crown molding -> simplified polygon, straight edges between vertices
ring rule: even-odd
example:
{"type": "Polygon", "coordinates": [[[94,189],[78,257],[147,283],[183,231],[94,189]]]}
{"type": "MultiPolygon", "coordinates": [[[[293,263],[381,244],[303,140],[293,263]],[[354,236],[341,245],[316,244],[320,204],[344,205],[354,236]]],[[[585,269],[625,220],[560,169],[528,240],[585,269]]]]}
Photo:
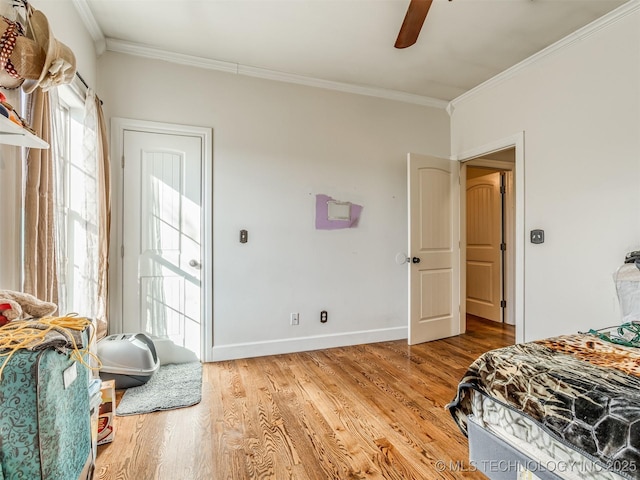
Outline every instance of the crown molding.
{"type": "Polygon", "coordinates": [[[448,102],[443,100],[392,90],[345,83],[332,81],[292,74],[285,73],[254,67],[238,65],[238,74],[279,81],[344,92],[374,97],[431,107],[442,109],[446,108],[448,102]]]}
{"type": "Polygon", "coordinates": [[[521,71],[545,59],[554,55],[575,43],[587,37],[633,13],[640,10],[640,0],[631,0],[616,9],[588,24],[504,71],[462,94],[449,102],[445,109],[451,117],[455,109],[456,105],[473,97],[484,91],[493,87],[515,76],[521,71]]]}
{"type": "Polygon", "coordinates": [[[158,60],[184,65],[236,74],[238,73],[238,65],[234,63],[216,60],[195,56],[183,54],[179,54],[135,43],[109,38],[106,39],[106,50],[136,56],[158,60]]]}
{"type": "Polygon", "coordinates": [[[139,44],[115,39],[106,38],[106,49],[110,51],[159,60],[206,69],[271,80],[302,85],[391,100],[443,109],[447,107],[448,102],[443,100],[391,90],[332,81],[299,75],[286,73],[229,62],[222,61],[201,57],[171,52],[139,44]]]}
{"type": "Polygon", "coordinates": [[[93,39],[97,55],[100,56],[106,49],[106,39],[93,14],[86,0],[72,0],[74,6],[79,14],[84,25],[93,39]]]}

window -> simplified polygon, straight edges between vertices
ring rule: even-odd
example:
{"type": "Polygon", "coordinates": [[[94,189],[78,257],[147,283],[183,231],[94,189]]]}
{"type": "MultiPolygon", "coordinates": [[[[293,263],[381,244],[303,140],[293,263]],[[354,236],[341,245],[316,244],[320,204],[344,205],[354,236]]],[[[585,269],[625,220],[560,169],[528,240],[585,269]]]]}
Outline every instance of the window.
{"type": "Polygon", "coordinates": [[[95,165],[85,159],[84,146],[86,135],[84,123],[84,101],[74,89],[68,86],[59,87],[59,98],[55,125],[57,129],[56,136],[60,144],[56,150],[56,175],[57,250],[59,293],[59,311],[65,314],[74,312],[84,316],[96,317],[95,300],[97,296],[97,263],[96,252],[98,231],[96,209],[96,172],[95,165]]]}

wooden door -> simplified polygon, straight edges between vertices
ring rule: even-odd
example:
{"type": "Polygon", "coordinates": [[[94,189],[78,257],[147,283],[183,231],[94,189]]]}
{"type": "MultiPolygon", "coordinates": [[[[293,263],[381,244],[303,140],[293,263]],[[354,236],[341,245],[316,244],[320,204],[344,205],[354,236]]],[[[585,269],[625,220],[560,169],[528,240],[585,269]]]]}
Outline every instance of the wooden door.
{"type": "Polygon", "coordinates": [[[414,154],[408,155],[409,243],[409,344],[415,344],[460,334],[460,305],[459,198],[459,163],[445,159],[414,154]]]}
{"type": "Polygon", "coordinates": [[[466,313],[499,322],[502,322],[502,252],[501,248],[502,238],[502,199],[500,189],[502,173],[488,170],[486,174],[482,174],[483,169],[475,169],[480,175],[467,180],[466,189],[466,232],[467,238],[466,261],[466,313]]]}

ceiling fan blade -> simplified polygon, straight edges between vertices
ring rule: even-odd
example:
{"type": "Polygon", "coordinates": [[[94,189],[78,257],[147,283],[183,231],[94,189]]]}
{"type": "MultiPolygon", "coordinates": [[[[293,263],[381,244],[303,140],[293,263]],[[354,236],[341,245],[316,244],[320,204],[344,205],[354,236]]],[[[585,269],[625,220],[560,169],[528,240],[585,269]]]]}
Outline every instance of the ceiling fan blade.
{"type": "Polygon", "coordinates": [[[395,44],[395,48],[405,48],[415,44],[432,3],[432,0],[411,0],[406,14],[395,44]]]}

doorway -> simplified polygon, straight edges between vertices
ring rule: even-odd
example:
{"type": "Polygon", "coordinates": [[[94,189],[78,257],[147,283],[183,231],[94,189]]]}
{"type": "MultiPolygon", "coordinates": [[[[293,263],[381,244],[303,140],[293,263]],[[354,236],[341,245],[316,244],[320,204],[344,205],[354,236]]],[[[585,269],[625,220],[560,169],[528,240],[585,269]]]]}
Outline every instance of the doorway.
{"type": "Polygon", "coordinates": [[[112,322],[115,332],[138,332],[169,339],[179,346],[190,350],[203,360],[208,361],[212,347],[212,305],[211,282],[212,275],[211,200],[211,130],[206,129],[114,118],[112,126],[116,154],[120,154],[122,161],[118,174],[120,192],[117,211],[120,218],[116,220],[118,241],[117,270],[114,285],[116,308],[111,310],[120,317],[112,322]]]}
{"type": "MultiPolygon", "coordinates": [[[[449,230],[454,243],[447,246],[433,245],[439,250],[448,250],[457,261],[451,267],[445,266],[439,274],[443,276],[450,272],[450,287],[442,292],[435,288],[423,288],[420,295],[413,293],[414,285],[431,286],[427,281],[430,277],[420,269],[421,259],[413,237],[417,231],[422,231],[429,223],[417,209],[412,207],[421,189],[416,181],[419,177],[411,166],[413,154],[408,155],[409,242],[408,249],[409,255],[404,257],[409,263],[409,314],[408,324],[410,344],[430,340],[435,338],[412,338],[412,322],[418,322],[426,331],[429,327],[429,320],[447,317],[451,319],[449,332],[435,336],[442,338],[466,332],[466,302],[462,301],[466,296],[466,221],[459,221],[466,218],[466,189],[461,187],[466,184],[466,174],[468,165],[490,167],[511,172],[507,177],[511,183],[511,198],[507,203],[505,215],[510,226],[506,228],[507,243],[513,247],[507,250],[503,283],[507,302],[504,317],[506,323],[515,325],[515,342],[520,343],[525,342],[524,290],[524,252],[525,248],[524,195],[524,132],[519,132],[511,136],[478,146],[450,157],[450,161],[457,162],[455,178],[461,183],[446,181],[442,175],[438,190],[451,202],[439,202],[445,209],[437,210],[438,202],[423,202],[427,206],[431,205],[432,217],[439,218],[439,211],[446,215],[453,214],[449,230]],[[439,303],[440,311],[433,311],[429,297],[445,298],[453,300],[439,303]],[[425,313],[420,319],[415,312],[425,313]],[[448,304],[452,307],[447,311],[444,304],[448,304]]],[[[445,174],[450,171],[448,162],[441,170],[445,174]]],[[[423,178],[428,180],[430,175],[423,178]]]]}

